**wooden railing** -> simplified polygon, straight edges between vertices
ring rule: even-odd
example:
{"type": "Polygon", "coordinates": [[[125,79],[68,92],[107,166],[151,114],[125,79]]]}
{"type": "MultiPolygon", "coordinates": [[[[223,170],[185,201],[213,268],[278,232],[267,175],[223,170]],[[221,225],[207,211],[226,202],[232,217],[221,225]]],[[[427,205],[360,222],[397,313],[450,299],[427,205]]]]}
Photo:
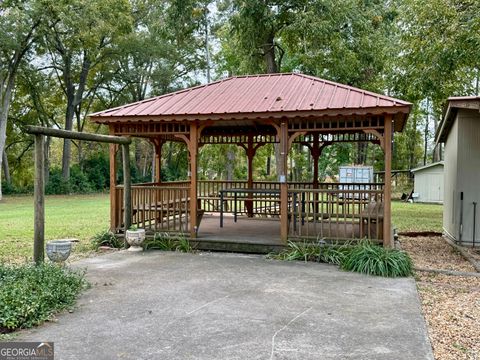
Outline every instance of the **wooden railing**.
{"type": "MultiPolygon", "coordinates": [[[[189,183],[172,185],[173,184],[163,184],[160,186],[150,184],[146,185],[132,185],[132,225],[154,232],[163,231],[188,232],[190,219],[190,192],[189,183]]],[[[122,203],[123,195],[123,186],[117,186],[115,189],[116,200],[118,205],[116,209],[115,220],[115,227],[117,230],[123,228],[123,207],[122,203]]]]}
{"type": "MultiPolygon", "coordinates": [[[[236,180],[232,181],[224,180],[200,180],[198,183],[198,197],[202,208],[207,212],[216,212],[220,211],[220,190],[233,189],[245,189],[249,186],[246,180],[236,180]]],[[[271,196],[256,196],[249,199],[243,199],[237,202],[237,213],[247,213],[247,209],[251,208],[250,214],[261,216],[274,216],[279,215],[279,200],[271,196]]],[[[349,183],[318,183],[318,189],[331,190],[353,190],[357,189],[366,190],[374,190],[383,189],[383,185],[378,183],[353,184],[349,183]]],[[[280,182],[256,181],[253,184],[253,189],[272,190],[280,190],[280,182]]],[[[300,189],[298,190],[313,189],[313,184],[304,182],[289,182],[288,185],[289,190],[300,189]]],[[[224,200],[223,208],[224,212],[232,212],[234,207],[233,196],[226,196],[224,200]]]]}
{"type": "MultiPolygon", "coordinates": [[[[288,183],[288,209],[289,237],[298,238],[359,239],[357,238],[383,239],[383,184],[376,183],[362,184],[318,183],[318,189],[313,189],[311,183],[288,183]]],[[[190,182],[181,182],[137,184],[132,186],[132,224],[152,232],[165,231],[188,232],[190,228],[190,182]]],[[[280,200],[279,193],[264,194],[241,194],[237,199],[237,214],[246,214],[261,217],[278,217],[280,213],[280,200]]],[[[220,212],[220,190],[231,189],[247,189],[247,181],[198,181],[198,208],[203,212],[220,212]]],[[[116,205],[113,222],[117,231],[123,229],[123,186],[115,186],[116,205]]],[[[276,182],[253,182],[253,190],[280,190],[280,184],[276,182]]],[[[234,212],[234,195],[226,193],[224,197],[223,212],[234,212]]]]}
{"type": "MultiPolygon", "coordinates": [[[[367,189],[333,189],[303,190],[297,189],[288,191],[289,227],[289,237],[297,238],[336,239],[357,239],[366,238],[374,240],[383,240],[383,184],[369,184],[367,189]]],[[[343,184],[337,184],[341,188],[343,184]]]]}

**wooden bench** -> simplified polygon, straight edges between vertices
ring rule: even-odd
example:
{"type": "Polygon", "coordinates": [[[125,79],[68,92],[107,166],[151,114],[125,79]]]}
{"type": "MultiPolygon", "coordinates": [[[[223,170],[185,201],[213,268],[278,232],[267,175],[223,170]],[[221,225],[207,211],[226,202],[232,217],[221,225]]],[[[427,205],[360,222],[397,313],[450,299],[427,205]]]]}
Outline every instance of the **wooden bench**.
{"type": "Polygon", "coordinates": [[[384,202],[370,202],[360,213],[360,237],[366,237],[372,239],[383,239],[383,228],[384,206],[384,202]]]}

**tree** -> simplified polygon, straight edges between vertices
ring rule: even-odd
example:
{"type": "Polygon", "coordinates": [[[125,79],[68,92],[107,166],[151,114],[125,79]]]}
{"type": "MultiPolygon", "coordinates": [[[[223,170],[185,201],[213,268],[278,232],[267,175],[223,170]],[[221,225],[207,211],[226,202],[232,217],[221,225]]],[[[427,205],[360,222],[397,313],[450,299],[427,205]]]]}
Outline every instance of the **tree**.
{"type": "Polygon", "coordinates": [[[21,64],[28,55],[31,49],[37,33],[37,29],[41,22],[41,14],[37,1],[23,1],[9,0],[0,3],[0,155],[0,196],[0,200],[2,199],[1,176],[1,172],[6,140],[7,122],[10,105],[17,75],[21,64]]]}
{"type": "MultiPolygon", "coordinates": [[[[429,104],[424,111],[432,115],[434,124],[434,133],[441,119],[444,102],[449,96],[478,94],[478,83],[480,64],[478,54],[480,47],[480,3],[475,0],[456,1],[452,0],[408,0],[403,2],[400,8],[399,22],[398,55],[392,83],[395,92],[413,102],[429,104]]],[[[433,161],[440,160],[440,149],[436,148],[434,152],[433,161]]],[[[425,143],[425,151],[434,134],[425,143]]]]}
{"type": "MultiPolygon", "coordinates": [[[[77,0],[71,1],[45,0],[44,9],[48,20],[45,25],[43,40],[44,58],[49,65],[44,68],[53,68],[56,74],[59,86],[63,91],[66,103],[64,128],[72,131],[74,117],[77,117],[78,131],[82,130],[80,122],[82,111],[82,106],[86,98],[91,98],[105,79],[101,71],[111,59],[115,52],[115,47],[119,38],[130,30],[130,6],[126,0],[103,0],[87,1],[77,0]]],[[[64,179],[68,180],[70,173],[71,139],[64,139],[62,166],[62,175],[64,179]]]]}

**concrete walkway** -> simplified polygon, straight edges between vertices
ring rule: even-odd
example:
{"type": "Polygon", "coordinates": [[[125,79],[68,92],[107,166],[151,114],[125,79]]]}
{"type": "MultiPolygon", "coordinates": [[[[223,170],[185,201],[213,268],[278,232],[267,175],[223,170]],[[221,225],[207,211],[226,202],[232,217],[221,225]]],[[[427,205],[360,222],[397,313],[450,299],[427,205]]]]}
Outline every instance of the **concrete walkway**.
{"type": "Polygon", "coordinates": [[[122,252],[83,260],[76,265],[88,268],[88,278],[94,286],[81,297],[75,313],[59,315],[57,322],[48,323],[36,329],[22,332],[17,340],[55,341],[55,359],[317,359],[433,359],[424,321],[413,279],[384,279],[339,271],[336,267],[323,264],[267,260],[263,257],[232,254],[187,254],[163,252],[132,253],[122,252]]]}

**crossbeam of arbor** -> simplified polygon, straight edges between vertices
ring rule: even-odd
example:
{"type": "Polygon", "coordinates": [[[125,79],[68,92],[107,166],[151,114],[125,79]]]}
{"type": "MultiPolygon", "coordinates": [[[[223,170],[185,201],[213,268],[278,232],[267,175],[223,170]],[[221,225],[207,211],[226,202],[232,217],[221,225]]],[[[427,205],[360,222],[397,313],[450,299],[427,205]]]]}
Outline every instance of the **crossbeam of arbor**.
{"type": "Polygon", "coordinates": [[[129,228],[131,224],[132,205],[131,204],[131,181],[129,151],[130,138],[126,137],[85,133],[34,126],[26,126],[25,131],[30,134],[35,135],[35,171],[34,194],[34,247],[33,256],[35,263],[39,264],[44,261],[45,223],[45,174],[44,170],[45,150],[45,136],[87,141],[91,141],[105,143],[122,145],[123,161],[124,191],[124,222],[125,230],[129,228]]]}

